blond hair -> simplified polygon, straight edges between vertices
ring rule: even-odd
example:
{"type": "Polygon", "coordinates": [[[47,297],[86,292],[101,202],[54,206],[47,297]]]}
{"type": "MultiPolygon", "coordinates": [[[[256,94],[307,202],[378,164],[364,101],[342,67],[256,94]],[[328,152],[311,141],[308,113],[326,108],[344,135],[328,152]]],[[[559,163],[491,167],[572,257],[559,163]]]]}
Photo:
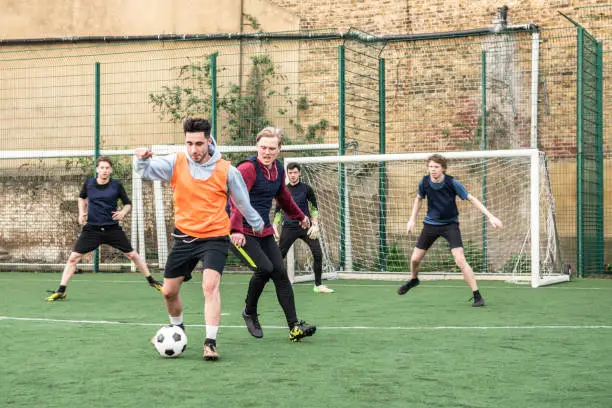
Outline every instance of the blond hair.
{"type": "Polygon", "coordinates": [[[281,146],[282,142],[282,139],[284,135],[282,129],[276,127],[268,126],[263,129],[257,134],[256,139],[256,143],[258,143],[259,142],[261,138],[268,137],[276,137],[278,141],[278,145],[281,146]]]}

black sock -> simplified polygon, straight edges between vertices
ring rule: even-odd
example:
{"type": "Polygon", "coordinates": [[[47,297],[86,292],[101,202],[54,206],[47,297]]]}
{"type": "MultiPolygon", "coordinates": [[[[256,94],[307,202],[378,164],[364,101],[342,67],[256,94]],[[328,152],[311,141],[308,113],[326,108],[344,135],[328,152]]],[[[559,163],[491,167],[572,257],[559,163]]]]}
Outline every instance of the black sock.
{"type": "Polygon", "coordinates": [[[205,340],[205,344],[212,345],[214,347],[216,347],[216,339],[212,339],[206,338],[205,340]]]}
{"type": "Polygon", "coordinates": [[[58,290],[56,291],[60,293],[65,293],[66,289],[66,285],[60,285],[58,290]]]}
{"type": "Polygon", "coordinates": [[[155,281],[152,275],[150,275],[146,277],[146,280],[150,283],[154,283],[155,281]]]}
{"type": "Polygon", "coordinates": [[[473,291],[473,296],[475,300],[479,300],[481,298],[481,294],[480,294],[479,290],[475,290],[477,291],[473,291]]]}

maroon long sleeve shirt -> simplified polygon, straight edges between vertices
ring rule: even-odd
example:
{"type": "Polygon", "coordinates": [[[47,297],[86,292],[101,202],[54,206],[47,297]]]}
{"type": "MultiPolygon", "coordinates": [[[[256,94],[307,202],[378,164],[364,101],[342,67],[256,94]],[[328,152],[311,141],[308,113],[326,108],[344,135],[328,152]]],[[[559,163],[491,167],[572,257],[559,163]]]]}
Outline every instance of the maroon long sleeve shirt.
{"type": "MultiPolygon", "coordinates": [[[[275,198],[277,203],[289,218],[302,221],[305,217],[304,213],[299,208],[292,198],[290,192],[282,179],[281,186],[275,198]]],[[[274,231],[268,216],[267,223],[271,225],[265,228],[262,232],[258,234],[253,231],[252,228],[243,225],[243,216],[231,202],[231,231],[253,236],[266,236],[273,235],[274,231]]],[[[256,180],[257,175],[254,163],[246,160],[237,167],[243,178],[249,193],[256,180]]],[[[274,181],[279,177],[279,172],[275,161],[269,169],[262,164],[258,159],[257,164],[260,168],[264,176],[267,180],[274,181]]]]}

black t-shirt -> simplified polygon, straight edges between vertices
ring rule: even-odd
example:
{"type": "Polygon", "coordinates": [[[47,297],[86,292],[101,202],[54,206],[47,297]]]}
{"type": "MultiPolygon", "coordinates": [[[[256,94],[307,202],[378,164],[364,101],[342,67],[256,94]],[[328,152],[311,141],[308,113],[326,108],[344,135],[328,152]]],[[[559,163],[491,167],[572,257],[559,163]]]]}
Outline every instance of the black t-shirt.
{"type": "MultiPolygon", "coordinates": [[[[308,203],[310,202],[314,208],[318,208],[315,194],[313,189],[305,183],[299,181],[296,185],[287,184],[287,186],[293,199],[304,214],[309,217],[311,216],[308,203]]],[[[283,212],[283,222],[287,225],[298,225],[299,221],[288,218],[283,212]]],[[[275,213],[280,211],[280,207],[277,205],[275,213]]]]}
{"type": "Polygon", "coordinates": [[[117,200],[120,199],[124,205],[132,204],[122,184],[117,179],[110,179],[108,183],[104,184],[98,184],[95,177],[90,177],[83,185],[79,197],[88,200],[88,209],[87,220],[88,224],[97,225],[109,225],[118,224],[118,221],[112,219],[112,213],[117,211],[117,200]]]}

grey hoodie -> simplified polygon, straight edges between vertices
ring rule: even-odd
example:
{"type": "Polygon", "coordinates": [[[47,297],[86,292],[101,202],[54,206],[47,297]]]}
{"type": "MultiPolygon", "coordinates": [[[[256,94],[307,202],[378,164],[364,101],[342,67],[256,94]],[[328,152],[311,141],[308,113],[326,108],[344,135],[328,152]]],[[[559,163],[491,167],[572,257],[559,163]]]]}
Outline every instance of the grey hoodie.
{"type": "MultiPolygon", "coordinates": [[[[264,226],[264,222],[255,209],[251,206],[248,191],[241,174],[234,166],[230,166],[228,174],[227,184],[228,190],[233,201],[238,209],[252,228],[257,231],[262,230],[264,226]]],[[[176,153],[164,156],[157,156],[150,159],[135,159],[134,166],[137,173],[142,177],[149,180],[171,181],[177,156],[176,153]]],[[[221,157],[220,153],[215,151],[207,162],[200,164],[192,160],[190,156],[186,153],[187,158],[191,175],[196,179],[207,180],[212,174],[218,161],[221,157]]]]}

